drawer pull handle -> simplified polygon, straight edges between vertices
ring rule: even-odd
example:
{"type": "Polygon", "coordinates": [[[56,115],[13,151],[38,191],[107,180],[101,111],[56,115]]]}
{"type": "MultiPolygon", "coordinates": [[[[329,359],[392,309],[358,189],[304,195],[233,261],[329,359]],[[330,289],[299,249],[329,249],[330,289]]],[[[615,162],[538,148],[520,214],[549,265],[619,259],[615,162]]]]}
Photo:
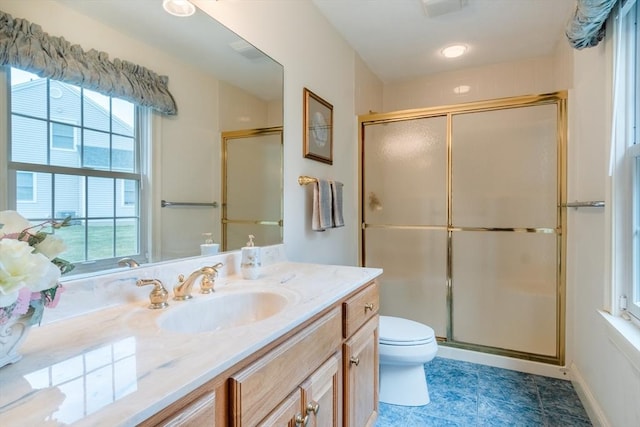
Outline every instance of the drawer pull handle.
{"type": "Polygon", "coordinates": [[[351,356],[350,359],[350,364],[357,366],[359,365],[359,358],[354,356],[351,356]]]}
{"type": "Polygon", "coordinates": [[[308,415],[311,411],[315,416],[318,413],[319,409],[319,403],[314,401],[309,402],[306,409],[308,415]]]}
{"type": "Polygon", "coordinates": [[[369,310],[373,311],[374,309],[374,304],[372,303],[367,303],[364,305],[364,309],[365,313],[369,310]]]}
{"type": "Polygon", "coordinates": [[[301,414],[297,414],[295,418],[295,424],[297,427],[300,426],[305,426],[307,425],[309,416],[307,415],[304,416],[304,418],[301,414]]]}

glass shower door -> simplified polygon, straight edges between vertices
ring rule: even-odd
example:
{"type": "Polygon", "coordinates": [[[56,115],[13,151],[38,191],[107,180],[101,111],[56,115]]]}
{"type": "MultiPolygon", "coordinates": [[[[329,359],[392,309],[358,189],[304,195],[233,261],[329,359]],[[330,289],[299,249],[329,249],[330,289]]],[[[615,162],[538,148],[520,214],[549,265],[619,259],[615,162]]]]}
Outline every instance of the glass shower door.
{"type": "Polygon", "coordinates": [[[224,174],[223,184],[222,251],[238,249],[246,245],[248,234],[256,236],[256,244],[260,246],[282,243],[282,128],[276,128],[227,132],[223,133],[223,157],[224,174]]]}
{"type": "Polygon", "coordinates": [[[564,361],[565,290],[564,286],[565,218],[562,207],[566,197],[566,92],[476,102],[444,107],[360,116],[362,153],[361,202],[362,233],[361,254],[363,266],[382,267],[380,314],[409,318],[431,326],[442,343],[449,346],[561,365],[564,361]]]}
{"type": "Polygon", "coordinates": [[[452,121],[451,161],[452,165],[451,207],[452,221],[452,246],[453,341],[474,344],[551,357],[555,357],[559,348],[558,323],[558,298],[560,246],[559,187],[557,120],[558,112],[556,103],[453,115],[452,121]]]}
{"type": "Polygon", "coordinates": [[[430,325],[435,331],[437,336],[446,337],[447,317],[447,147],[446,137],[447,120],[446,115],[409,120],[367,125],[363,130],[363,176],[362,187],[363,195],[362,216],[365,228],[363,232],[363,265],[384,268],[384,275],[380,278],[381,314],[407,318],[430,325]]]}

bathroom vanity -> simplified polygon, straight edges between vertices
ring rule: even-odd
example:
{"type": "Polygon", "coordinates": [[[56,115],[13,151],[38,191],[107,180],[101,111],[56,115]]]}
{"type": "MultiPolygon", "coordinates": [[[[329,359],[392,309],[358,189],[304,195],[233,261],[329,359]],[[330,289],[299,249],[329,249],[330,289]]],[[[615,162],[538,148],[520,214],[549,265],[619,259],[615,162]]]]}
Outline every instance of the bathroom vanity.
{"type": "MultiPolygon", "coordinates": [[[[375,280],[381,273],[379,269],[279,262],[264,266],[258,280],[243,280],[239,274],[239,252],[208,258],[207,263],[224,262],[214,295],[199,295],[195,287],[192,300],[180,302],[171,300],[167,310],[150,310],[144,298],[57,321],[32,330],[23,349],[21,362],[0,369],[0,424],[15,426],[37,425],[54,420],[60,425],[160,425],[225,426],[324,425],[365,426],[375,424],[378,404],[378,287],[375,280]],[[213,307],[223,314],[207,316],[201,307],[213,307]],[[254,317],[244,315],[241,306],[251,306],[254,317]]],[[[170,277],[182,268],[186,274],[203,259],[197,259],[188,264],[164,266],[170,277]]],[[[112,286],[127,286],[125,279],[117,279],[112,286]]],[[[161,279],[170,290],[170,279],[161,279]]],[[[101,292],[107,292],[111,287],[104,285],[101,292]]]]}

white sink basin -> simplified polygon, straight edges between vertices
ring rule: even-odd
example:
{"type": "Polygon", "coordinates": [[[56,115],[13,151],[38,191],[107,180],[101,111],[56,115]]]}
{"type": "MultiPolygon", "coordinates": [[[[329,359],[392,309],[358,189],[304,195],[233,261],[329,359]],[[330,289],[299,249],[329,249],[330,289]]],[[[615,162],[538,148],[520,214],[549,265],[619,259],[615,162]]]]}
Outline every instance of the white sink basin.
{"type": "Polygon", "coordinates": [[[198,299],[177,303],[167,312],[158,317],[157,324],[161,329],[183,333],[190,333],[211,332],[251,324],[270,317],[284,309],[288,302],[286,297],[277,293],[262,291],[243,293],[233,293],[217,295],[204,299],[198,299]],[[181,306],[175,307],[178,303],[181,306]]]}

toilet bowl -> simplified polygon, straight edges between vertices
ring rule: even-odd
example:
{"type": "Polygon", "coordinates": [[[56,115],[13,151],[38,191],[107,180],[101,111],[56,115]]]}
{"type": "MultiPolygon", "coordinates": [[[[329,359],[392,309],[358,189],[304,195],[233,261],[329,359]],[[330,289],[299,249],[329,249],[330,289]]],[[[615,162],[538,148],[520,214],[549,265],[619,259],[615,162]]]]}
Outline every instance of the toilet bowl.
{"type": "Polygon", "coordinates": [[[407,406],[420,406],[428,404],[430,400],[424,365],[435,357],[438,348],[433,329],[421,323],[402,318],[387,316],[380,316],[379,327],[379,357],[380,371],[379,400],[384,403],[407,406]]]}

